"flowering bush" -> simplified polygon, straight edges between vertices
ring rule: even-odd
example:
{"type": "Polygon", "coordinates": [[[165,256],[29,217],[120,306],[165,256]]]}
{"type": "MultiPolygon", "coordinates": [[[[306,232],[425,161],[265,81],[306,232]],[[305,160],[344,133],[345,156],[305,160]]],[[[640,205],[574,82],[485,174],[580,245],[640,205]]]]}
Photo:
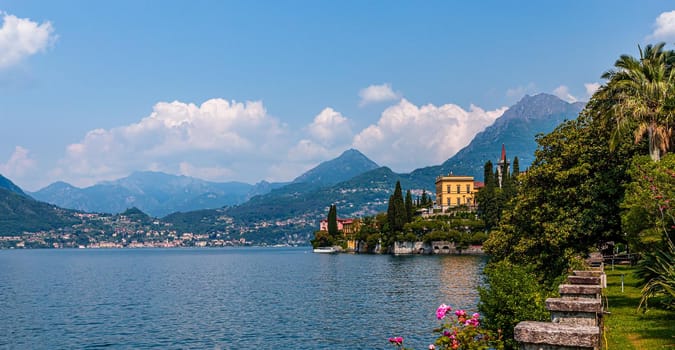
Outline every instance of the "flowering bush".
{"type": "MultiPolygon", "coordinates": [[[[442,303],[436,311],[436,316],[438,320],[444,320],[439,328],[434,329],[434,333],[438,333],[439,335],[434,343],[429,345],[428,349],[433,350],[445,350],[449,349],[456,350],[467,350],[490,349],[501,350],[504,348],[501,336],[497,337],[488,330],[480,328],[480,315],[476,312],[469,317],[465,310],[456,310],[452,318],[452,308],[442,303]]],[[[391,337],[388,341],[399,349],[404,350],[402,337],[391,337]]]]}

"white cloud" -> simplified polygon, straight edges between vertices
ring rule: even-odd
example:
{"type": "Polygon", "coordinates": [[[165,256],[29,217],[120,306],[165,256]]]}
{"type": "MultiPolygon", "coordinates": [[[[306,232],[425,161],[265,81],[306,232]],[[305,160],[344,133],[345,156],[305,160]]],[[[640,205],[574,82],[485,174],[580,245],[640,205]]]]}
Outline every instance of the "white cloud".
{"type": "Polygon", "coordinates": [[[437,106],[431,104],[419,107],[404,99],[397,104],[386,109],[382,114],[377,124],[369,126],[354,137],[353,146],[372,157],[378,164],[387,165],[398,171],[409,171],[419,167],[439,164],[449,158],[471,141],[475,135],[493,123],[495,119],[502,115],[506,108],[502,108],[492,111],[486,111],[474,105],[467,111],[456,105],[452,104],[437,106]]]}
{"type": "Polygon", "coordinates": [[[305,129],[306,133],[293,147],[288,150],[287,162],[276,166],[274,172],[278,174],[290,174],[292,179],[321,162],[334,158],[349,147],[354,134],[351,128],[350,120],[332,108],[328,107],[321,111],[305,129]]]}
{"type": "Polygon", "coordinates": [[[654,30],[652,34],[647,37],[649,39],[666,41],[675,40],[675,10],[661,13],[656,19],[654,26],[654,30]]]}
{"type": "Polygon", "coordinates": [[[200,106],[176,101],[171,103],[161,102],[155,105],[151,114],[137,123],[107,130],[97,129],[91,131],[78,143],[69,145],[58,169],[54,173],[62,176],[71,183],[82,186],[90,185],[99,181],[114,179],[128,175],[131,171],[152,169],[172,173],[178,173],[215,180],[240,180],[249,179],[252,173],[262,177],[267,176],[267,166],[281,160],[289,146],[288,131],[278,120],[268,115],[261,102],[231,102],[221,99],[210,99],[200,106]]]}
{"type": "Polygon", "coordinates": [[[359,105],[362,106],[372,103],[376,103],[395,100],[399,99],[401,97],[400,93],[393,92],[391,85],[387,83],[379,85],[371,85],[366,88],[360,90],[359,95],[361,98],[359,105]]]}
{"type": "Polygon", "coordinates": [[[35,160],[30,155],[28,150],[20,146],[16,146],[14,151],[6,163],[0,163],[0,173],[11,179],[19,178],[27,175],[32,170],[35,168],[36,164],[35,160]]]}
{"type": "MultiPolygon", "coordinates": [[[[233,171],[227,168],[221,167],[198,167],[188,162],[179,162],[179,174],[187,176],[194,177],[206,180],[216,181],[228,178],[234,175],[233,171]]],[[[153,169],[148,170],[161,171],[161,167],[156,167],[153,169]]]]}
{"type": "Polygon", "coordinates": [[[568,87],[564,85],[562,85],[553,90],[553,94],[560,98],[561,99],[566,101],[570,103],[573,103],[578,101],[578,99],[570,93],[568,87]]]}
{"type": "Polygon", "coordinates": [[[584,85],[586,92],[588,98],[592,97],[593,94],[600,88],[601,84],[596,82],[592,82],[594,83],[585,83],[584,85]]]}
{"type": "Polygon", "coordinates": [[[27,57],[46,50],[57,38],[54,34],[54,30],[51,22],[45,22],[41,24],[34,22],[29,19],[19,18],[13,15],[2,12],[0,12],[3,22],[0,32],[0,68],[5,68],[18,63],[22,60],[27,57]]]}
{"type": "Polygon", "coordinates": [[[331,108],[325,108],[316,116],[311,124],[307,127],[309,134],[313,139],[313,141],[325,146],[330,146],[340,141],[348,140],[353,134],[348,119],[344,117],[341,113],[337,112],[331,108]]]}

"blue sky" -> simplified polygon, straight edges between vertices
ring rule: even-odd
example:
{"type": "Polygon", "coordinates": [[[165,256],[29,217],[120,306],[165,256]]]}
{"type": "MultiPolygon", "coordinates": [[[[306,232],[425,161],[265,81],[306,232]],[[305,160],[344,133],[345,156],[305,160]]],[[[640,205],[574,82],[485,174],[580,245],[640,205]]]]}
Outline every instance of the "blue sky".
{"type": "Polygon", "coordinates": [[[0,54],[0,173],[25,188],[33,191],[59,179],[81,187],[121,177],[137,170],[155,170],[219,181],[286,181],[354,146],[379,164],[400,172],[441,163],[467,144],[480,131],[525,94],[554,93],[569,101],[587,100],[601,76],[622,53],[637,55],[637,45],[660,41],[675,42],[675,6],[665,1],[469,1],[463,2],[441,1],[56,1],[1,1],[0,54]]]}

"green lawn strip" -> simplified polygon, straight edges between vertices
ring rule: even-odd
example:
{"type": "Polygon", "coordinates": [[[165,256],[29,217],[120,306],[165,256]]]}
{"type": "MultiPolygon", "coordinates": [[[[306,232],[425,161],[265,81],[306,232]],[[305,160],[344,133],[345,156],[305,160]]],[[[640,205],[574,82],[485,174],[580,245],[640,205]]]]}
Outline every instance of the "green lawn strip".
{"type": "Polygon", "coordinates": [[[607,275],[607,288],[605,294],[607,305],[606,311],[612,312],[605,318],[605,336],[609,349],[675,349],[675,312],[667,311],[660,307],[657,299],[650,300],[648,312],[636,311],[640,301],[640,293],[641,287],[633,274],[636,268],[627,266],[615,266],[613,272],[611,266],[607,266],[605,270],[607,275]],[[624,275],[624,292],[621,291],[621,275],[624,275]]]}

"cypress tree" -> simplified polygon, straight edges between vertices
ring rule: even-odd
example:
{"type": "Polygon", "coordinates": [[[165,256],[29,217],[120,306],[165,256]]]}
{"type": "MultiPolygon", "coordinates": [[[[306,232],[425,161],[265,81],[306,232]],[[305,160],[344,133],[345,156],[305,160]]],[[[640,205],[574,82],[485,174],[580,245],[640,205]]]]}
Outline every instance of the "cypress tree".
{"type": "Polygon", "coordinates": [[[388,209],[388,218],[390,229],[392,233],[397,232],[401,232],[406,221],[406,214],[405,205],[403,197],[401,188],[400,181],[397,181],[396,186],[394,193],[390,198],[388,209]]]}
{"type": "Polygon", "coordinates": [[[407,190],[405,200],[406,221],[406,223],[412,222],[412,220],[414,212],[413,202],[411,192],[410,190],[407,190]]]}
{"type": "Polygon", "coordinates": [[[513,161],[513,168],[512,175],[514,178],[518,176],[520,172],[519,169],[519,161],[517,156],[516,156],[513,161]]]}
{"type": "Polygon", "coordinates": [[[337,237],[338,235],[337,214],[337,212],[336,205],[332,204],[329,210],[328,217],[328,232],[331,237],[337,237]]]}
{"type": "Polygon", "coordinates": [[[486,187],[490,186],[494,186],[493,168],[492,162],[488,160],[485,164],[484,167],[484,183],[486,187]]]}
{"type": "Polygon", "coordinates": [[[420,202],[420,207],[427,207],[428,201],[428,197],[426,193],[426,190],[423,189],[423,190],[420,202]]]}

